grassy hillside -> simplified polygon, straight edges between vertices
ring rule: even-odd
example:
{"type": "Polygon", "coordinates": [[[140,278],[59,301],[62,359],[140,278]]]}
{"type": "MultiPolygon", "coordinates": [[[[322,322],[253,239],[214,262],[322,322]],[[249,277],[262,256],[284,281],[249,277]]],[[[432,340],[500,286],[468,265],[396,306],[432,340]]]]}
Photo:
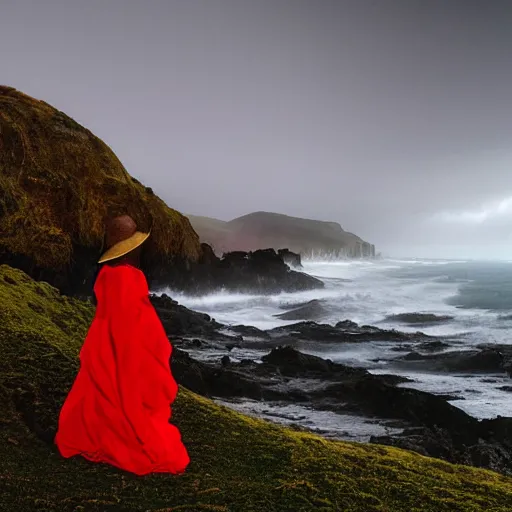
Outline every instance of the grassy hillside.
{"type": "Polygon", "coordinates": [[[188,219],[169,207],[149,189],[130,176],[119,160],[108,146],[90,132],[63,113],[46,103],[30,97],[9,87],[0,86],[0,262],[14,264],[37,276],[37,269],[48,270],[75,276],[94,264],[102,246],[105,217],[127,213],[134,217],[141,229],[148,230],[153,222],[152,236],[147,244],[151,261],[166,266],[174,257],[196,260],[200,252],[199,240],[188,219]]]}
{"type": "Polygon", "coordinates": [[[271,247],[276,249],[287,248],[295,252],[306,254],[313,252],[345,253],[349,256],[359,256],[366,251],[371,251],[370,245],[354,234],[344,231],[338,223],[313,220],[266,212],[257,212],[226,222],[205,217],[189,216],[191,223],[203,242],[211,244],[217,252],[236,250],[252,250],[271,247]]]}
{"type": "Polygon", "coordinates": [[[481,511],[510,512],[512,504],[512,479],[487,471],[450,464],[389,447],[329,441],[315,435],[300,433],[230,411],[181,388],[174,409],[174,420],[181,430],[192,460],[187,472],[182,476],[160,475],[136,477],[107,466],[87,462],[78,457],[68,460],[61,458],[52,443],[59,410],[78,369],[78,352],[94,311],[90,304],[62,296],[48,284],[35,282],[21,271],[2,265],[0,273],[0,511],[173,511],[260,512],[343,511],[358,512],[481,511]]]}

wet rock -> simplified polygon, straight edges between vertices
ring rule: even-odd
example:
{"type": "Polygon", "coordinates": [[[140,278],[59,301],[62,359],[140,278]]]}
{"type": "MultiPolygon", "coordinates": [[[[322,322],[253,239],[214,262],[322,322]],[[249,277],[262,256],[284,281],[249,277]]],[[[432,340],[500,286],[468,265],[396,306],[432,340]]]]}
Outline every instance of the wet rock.
{"type": "Polygon", "coordinates": [[[304,354],[291,347],[290,346],[274,348],[270,353],[262,357],[262,361],[268,365],[278,368],[283,375],[292,376],[311,374],[320,374],[324,375],[331,372],[334,366],[332,361],[323,359],[316,356],[304,354]]]}
{"type": "Polygon", "coordinates": [[[497,472],[510,474],[510,468],[512,468],[512,452],[500,445],[481,442],[468,448],[465,453],[468,464],[482,468],[490,469],[497,472]]]}
{"type": "Polygon", "coordinates": [[[417,369],[419,368],[430,371],[458,372],[481,373],[490,373],[503,372],[503,355],[500,351],[492,349],[486,349],[478,351],[453,351],[434,354],[424,354],[414,351],[396,360],[395,364],[406,363],[408,367],[417,369]]]}
{"type": "Polygon", "coordinates": [[[355,368],[335,363],[329,360],[300,352],[291,347],[285,346],[276,348],[263,357],[260,364],[246,358],[238,364],[225,355],[218,364],[196,362],[185,352],[175,349],[171,362],[174,375],[180,383],[195,392],[211,397],[244,397],[259,400],[277,400],[283,403],[300,403],[314,409],[361,415],[385,421],[392,419],[401,422],[406,429],[402,435],[389,437],[385,436],[372,438],[371,442],[396,446],[457,463],[479,465],[504,472],[512,472],[512,462],[508,459],[512,450],[512,419],[506,418],[479,421],[447,402],[456,398],[450,395],[437,395],[417,390],[396,386],[409,379],[394,375],[373,375],[363,368],[355,368]]]}
{"type": "Polygon", "coordinates": [[[349,320],[339,321],[335,326],[336,328],[344,330],[357,330],[359,327],[357,323],[349,320]]]}
{"type": "Polygon", "coordinates": [[[178,349],[174,349],[171,359],[171,366],[173,374],[177,381],[185,387],[197,393],[207,397],[215,396],[222,397],[232,397],[237,396],[250,398],[260,400],[263,396],[261,385],[254,379],[248,378],[238,372],[200,362],[192,359],[188,353],[178,349]]]}
{"type": "Polygon", "coordinates": [[[165,294],[159,296],[152,294],[150,299],[157,312],[167,334],[171,336],[180,335],[209,335],[220,329],[222,325],[216,322],[208,315],[190,310],[182,306],[165,294]]]}
{"type": "MultiPolygon", "coordinates": [[[[476,465],[505,473],[512,472],[512,463],[509,456],[512,452],[512,419],[506,418],[478,421],[448,402],[458,398],[447,394],[438,395],[397,386],[408,379],[393,375],[373,375],[363,368],[355,368],[301,352],[283,343],[262,357],[261,364],[246,358],[238,363],[226,355],[215,363],[196,362],[184,351],[174,347],[171,363],[173,373],[179,383],[197,393],[210,397],[242,397],[259,400],[277,400],[282,403],[299,403],[314,409],[367,416],[378,421],[393,419],[402,423],[406,429],[402,436],[372,438],[372,442],[397,446],[453,462],[476,465]]],[[[424,344],[437,342],[421,334],[410,334],[359,325],[352,322],[341,322],[335,326],[302,322],[297,324],[264,332],[250,327],[239,326],[233,330],[251,334],[265,346],[295,338],[299,340],[361,341],[393,339],[406,345],[418,347],[417,340],[424,344]]],[[[218,331],[227,329],[206,315],[190,312],[166,296],[155,300],[158,313],[164,316],[164,328],[178,330],[172,320],[173,315],[181,317],[180,329],[184,330],[189,327],[199,332],[196,337],[184,342],[220,349],[235,346],[234,338],[218,331]]],[[[495,348],[436,354],[414,351],[407,355],[402,364],[442,364],[460,371],[493,370],[500,359],[500,351],[495,348]]]]}
{"type": "Polygon", "coordinates": [[[463,371],[469,371],[473,372],[477,371],[486,373],[489,372],[498,372],[503,371],[503,355],[499,350],[487,349],[474,354],[464,357],[463,354],[453,363],[456,370],[463,371]]]}
{"type": "Polygon", "coordinates": [[[419,325],[426,326],[434,324],[447,322],[453,320],[454,316],[444,315],[438,315],[426,313],[404,313],[400,314],[392,315],[386,317],[384,321],[391,322],[398,322],[406,324],[419,325]]]}
{"type": "Polygon", "coordinates": [[[262,339],[268,339],[270,334],[257,328],[252,326],[237,325],[235,326],[230,326],[228,331],[242,335],[244,337],[250,337],[262,339]]]}
{"type": "Polygon", "coordinates": [[[273,315],[276,317],[283,320],[316,320],[323,317],[328,313],[322,301],[314,299],[297,308],[292,310],[285,313],[273,315]]]}
{"type": "Polygon", "coordinates": [[[503,358],[502,366],[503,370],[512,378],[512,345],[508,344],[507,345],[501,344],[481,344],[476,347],[485,350],[493,350],[498,351],[502,354],[503,358]]]}
{"type": "Polygon", "coordinates": [[[450,347],[451,346],[447,343],[439,340],[433,340],[435,341],[430,341],[422,343],[417,346],[417,349],[421,351],[434,352],[443,350],[450,347]]]}
{"type": "Polygon", "coordinates": [[[430,359],[428,355],[424,355],[420,353],[416,352],[411,352],[407,354],[398,359],[404,361],[415,361],[427,359],[430,359]]]}
{"type": "Polygon", "coordinates": [[[301,258],[300,254],[295,253],[287,249],[279,249],[278,254],[283,260],[286,264],[293,268],[301,269],[302,267],[301,258]]]}
{"type": "Polygon", "coordinates": [[[203,248],[203,253],[208,254],[207,260],[189,264],[187,268],[169,268],[170,275],[166,279],[166,283],[172,282],[173,288],[193,295],[202,295],[223,290],[244,293],[274,294],[284,292],[296,292],[324,288],[324,282],[304,273],[293,270],[284,262],[283,257],[273,249],[258,250],[253,252],[237,251],[226,253],[220,259],[210,250],[203,248]]]}
{"type": "Polygon", "coordinates": [[[394,436],[371,436],[370,443],[385,445],[413,451],[422,455],[442,459],[453,463],[457,461],[460,457],[455,449],[450,435],[446,430],[434,427],[430,428],[415,428],[407,429],[401,434],[394,436]]]}
{"type": "Polygon", "coordinates": [[[369,374],[351,382],[343,382],[330,385],[325,391],[325,395],[336,397],[343,402],[347,400],[358,403],[359,408],[369,414],[385,418],[395,418],[410,421],[413,425],[445,428],[463,437],[468,432],[477,429],[478,421],[461,410],[450,404],[444,399],[433,394],[413,389],[397,387],[384,382],[377,376],[369,374]]]}
{"type": "Polygon", "coordinates": [[[351,342],[374,341],[403,341],[430,338],[422,333],[405,333],[394,330],[385,330],[374,327],[366,326],[358,326],[352,323],[348,329],[345,322],[336,324],[336,326],[332,326],[327,324],[320,324],[310,321],[306,321],[290,325],[277,327],[266,332],[272,337],[292,336],[298,339],[329,342],[351,342]]]}

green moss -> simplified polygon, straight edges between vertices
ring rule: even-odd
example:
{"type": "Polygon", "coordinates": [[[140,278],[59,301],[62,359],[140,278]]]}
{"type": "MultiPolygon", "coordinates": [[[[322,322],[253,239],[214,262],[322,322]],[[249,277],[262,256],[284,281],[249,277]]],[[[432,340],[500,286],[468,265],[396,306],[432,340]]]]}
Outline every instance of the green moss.
{"type": "Polygon", "coordinates": [[[8,87],[0,86],[0,256],[3,251],[24,256],[41,268],[60,268],[72,263],[74,247],[85,247],[97,250],[101,248],[106,217],[126,213],[132,215],[142,229],[146,230],[153,226],[152,236],[148,243],[149,257],[170,260],[176,256],[192,260],[197,259],[200,249],[199,240],[188,219],[169,207],[149,189],[130,176],[110,148],[86,129],[64,114],[51,106],[8,87]]]}
{"type": "Polygon", "coordinates": [[[0,484],[5,491],[0,510],[75,511],[196,511],[285,512],[316,511],[385,512],[498,511],[509,512],[512,508],[512,479],[488,471],[453,465],[405,451],[384,446],[329,441],[315,435],[297,432],[239,414],[181,388],[174,406],[174,421],[180,428],[193,462],[182,476],[160,475],[137,477],[102,464],[92,464],[78,457],[67,460],[61,457],[52,444],[59,410],[78,369],[77,355],[93,314],[93,307],[88,303],[62,297],[51,286],[33,282],[24,273],[0,265],[0,461],[0,484]]]}

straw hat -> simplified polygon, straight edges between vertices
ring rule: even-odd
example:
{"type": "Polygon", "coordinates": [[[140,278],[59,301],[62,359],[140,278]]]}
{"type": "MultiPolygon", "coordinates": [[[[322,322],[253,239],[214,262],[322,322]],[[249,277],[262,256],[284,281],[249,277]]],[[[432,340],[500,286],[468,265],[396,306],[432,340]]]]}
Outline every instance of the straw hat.
{"type": "Polygon", "coordinates": [[[107,249],[97,263],[103,263],[123,256],[130,252],[142,244],[149,236],[150,232],[146,233],[137,231],[137,226],[134,220],[129,215],[123,215],[112,219],[108,222],[106,232],[106,245],[107,249]]]}

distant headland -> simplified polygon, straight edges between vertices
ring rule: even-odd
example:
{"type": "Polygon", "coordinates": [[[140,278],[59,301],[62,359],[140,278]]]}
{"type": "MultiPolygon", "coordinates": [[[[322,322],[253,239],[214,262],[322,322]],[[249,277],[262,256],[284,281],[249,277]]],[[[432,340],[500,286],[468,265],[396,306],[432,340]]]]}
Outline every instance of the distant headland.
{"type": "Polygon", "coordinates": [[[192,215],[187,215],[194,229],[199,236],[201,241],[212,246],[217,254],[234,251],[251,251],[271,247],[277,250],[286,248],[305,257],[328,255],[336,257],[357,258],[375,258],[375,246],[352,233],[345,231],[338,223],[299,218],[281,214],[259,211],[228,221],[224,221],[207,217],[192,215]]]}

